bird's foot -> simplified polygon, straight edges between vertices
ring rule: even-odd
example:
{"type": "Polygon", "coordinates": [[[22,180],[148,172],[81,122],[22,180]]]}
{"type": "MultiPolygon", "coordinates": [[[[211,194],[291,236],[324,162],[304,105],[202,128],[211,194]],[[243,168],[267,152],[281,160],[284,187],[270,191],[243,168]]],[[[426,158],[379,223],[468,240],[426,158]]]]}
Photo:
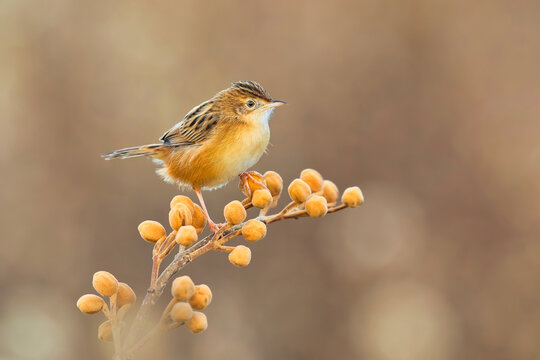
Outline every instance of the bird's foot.
{"type": "Polygon", "coordinates": [[[218,232],[224,225],[226,224],[222,223],[217,224],[212,221],[212,220],[208,218],[207,221],[209,229],[214,233],[218,232]]]}
{"type": "Polygon", "coordinates": [[[266,188],[266,183],[265,185],[264,177],[259,173],[255,171],[250,171],[248,172],[244,172],[239,174],[240,180],[239,189],[250,199],[253,191],[266,188]]]}

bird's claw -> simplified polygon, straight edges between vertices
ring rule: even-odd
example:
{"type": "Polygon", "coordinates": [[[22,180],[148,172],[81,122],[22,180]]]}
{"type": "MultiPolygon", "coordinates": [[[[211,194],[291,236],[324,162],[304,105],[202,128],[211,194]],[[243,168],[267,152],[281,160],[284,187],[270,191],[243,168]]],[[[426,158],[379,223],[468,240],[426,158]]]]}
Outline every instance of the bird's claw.
{"type": "Polygon", "coordinates": [[[266,188],[266,183],[265,185],[264,177],[259,173],[255,171],[251,171],[247,172],[244,172],[239,175],[241,181],[239,187],[242,192],[249,198],[251,198],[252,192],[256,190],[266,188]]]}
{"type": "Polygon", "coordinates": [[[211,231],[211,232],[215,233],[219,231],[224,225],[226,224],[222,223],[217,224],[212,221],[208,219],[208,226],[211,231]]]}

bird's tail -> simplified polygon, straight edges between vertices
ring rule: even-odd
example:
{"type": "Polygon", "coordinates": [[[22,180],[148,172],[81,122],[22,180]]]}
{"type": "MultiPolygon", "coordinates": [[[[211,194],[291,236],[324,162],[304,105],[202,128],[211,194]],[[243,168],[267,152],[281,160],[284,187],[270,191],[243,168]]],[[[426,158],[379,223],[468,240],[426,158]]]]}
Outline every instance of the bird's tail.
{"type": "Polygon", "coordinates": [[[135,147],[126,148],[113,151],[109,153],[102,155],[105,160],[109,160],[118,158],[122,159],[143,156],[147,156],[158,157],[169,146],[162,144],[153,144],[149,145],[146,145],[135,147]]]}

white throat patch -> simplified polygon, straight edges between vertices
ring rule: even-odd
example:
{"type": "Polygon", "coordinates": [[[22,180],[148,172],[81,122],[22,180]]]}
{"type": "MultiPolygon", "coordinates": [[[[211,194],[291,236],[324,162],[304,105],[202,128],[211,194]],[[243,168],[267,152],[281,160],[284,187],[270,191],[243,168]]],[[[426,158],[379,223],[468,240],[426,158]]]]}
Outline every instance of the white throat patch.
{"type": "Polygon", "coordinates": [[[266,110],[261,114],[260,119],[261,122],[268,123],[269,120],[273,113],[274,109],[275,108],[270,108],[266,110]]]}

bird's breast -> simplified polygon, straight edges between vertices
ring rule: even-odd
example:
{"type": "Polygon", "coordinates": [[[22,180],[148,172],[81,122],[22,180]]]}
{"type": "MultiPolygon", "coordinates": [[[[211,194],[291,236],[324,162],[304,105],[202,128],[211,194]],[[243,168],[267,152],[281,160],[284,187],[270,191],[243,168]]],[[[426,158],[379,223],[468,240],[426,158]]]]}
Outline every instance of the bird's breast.
{"type": "Polygon", "coordinates": [[[269,142],[270,134],[268,123],[264,124],[249,124],[240,126],[232,131],[232,136],[228,136],[224,139],[223,150],[220,161],[226,169],[224,170],[229,178],[236,176],[256,164],[265,151],[269,142]]]}
{"type": "Polygon", "coordinates": [[[269,121],[275,107],[264,105],[255,110],[243,115],[233,115],[221,116],[209,132],[209,128],[199,129],[199,122],[194,131],[202,131],[205,136],[195,138],[201,140],[189,145],[171,146],[159,159],[163,161],[163,167],[157,171],[166,181],[174,182],[182,186],[187,186],[197,189],[210,189],[224,185],[233,178],[242,173],[257,163],[266,150],[270,138],[269,121]]]}
{"type": "Polygon", "coordinates": [[[172,153],[166,160],[166,167],[159,172],[164,178],[176,182],[181,185],[189,186],[196,188],[210,189],[220,187],[255,164],[265,151],[269,141],[270,133],[268,125],[264,126],[255,126],[258,124],[236,123],[219,129],[212,138],[200,145],[186,148],[180,148],[172,153]]]}

